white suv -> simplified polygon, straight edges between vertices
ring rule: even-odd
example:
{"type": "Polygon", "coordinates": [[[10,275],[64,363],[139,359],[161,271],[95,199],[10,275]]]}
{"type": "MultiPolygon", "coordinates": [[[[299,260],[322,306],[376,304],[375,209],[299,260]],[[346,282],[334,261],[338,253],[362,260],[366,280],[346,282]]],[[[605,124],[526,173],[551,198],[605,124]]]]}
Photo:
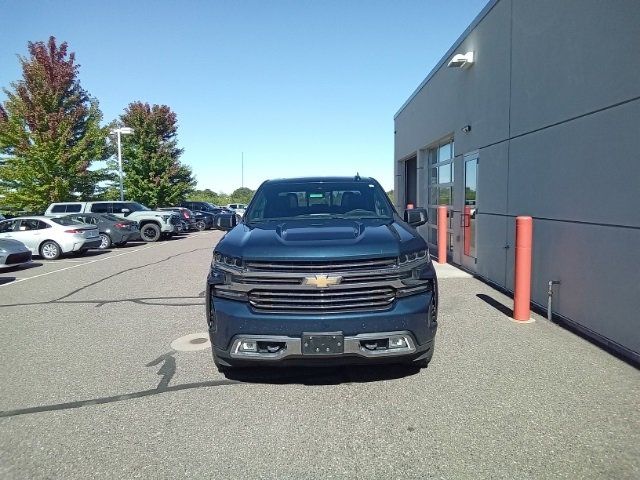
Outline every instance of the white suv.
{"type": "Polygon", "coordinates": [[[165,211],[154,211],[139,203],[130,201],[98,201],[94,202],[66,202],[52,203],[45,212],[45,216],[58,216],[73,213],[109,213],[130,220],[138,222],[140,229],[140,235],[143,241],[150,242],[155,242],[163,236],[168,237],[177,233],[181,218],[176,214],[165,211]]]}
{"type": "Polygon", "coordinates": [[[244,215],[247,206],[248,205],[236,203],[238,204],[228,204],[226,207],[231,210],[232,210],[238,215],[241,217],[244,215]]]}

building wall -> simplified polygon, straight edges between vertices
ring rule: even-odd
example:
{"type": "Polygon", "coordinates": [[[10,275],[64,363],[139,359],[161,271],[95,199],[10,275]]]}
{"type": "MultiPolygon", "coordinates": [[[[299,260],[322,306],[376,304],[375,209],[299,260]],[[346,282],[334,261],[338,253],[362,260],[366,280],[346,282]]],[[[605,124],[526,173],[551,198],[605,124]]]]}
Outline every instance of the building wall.
{"type": "MultiPolygon", "coordinates": [[[[398,208],[403,202],[403,159],[417,154],[419,166],[418,196],[420,206],[427,201],[426,147],[451,134],[455,141],[455,170],[454,211],[463,209],[463,154],[479,150],[477,262],[472,268],[481,276],[512,291],[513,285],[513,253],[515,215],[534,216],[534,239],[532,301],[546,306],[548,280],[561,280],[554,301],[554,311],[605,341],[625,348],[630,355],[640,355],[640,210],[637,198],[640,193],[640,48],[640,2],[633,0],[588,0],[559,2],[555,0],[500,0],[491,2],[395,117],[395,165],[398,208]],[[456,53],[475,51],[476,63],[469,69],[446,68],[446,62],[456,53]],[[471,125],[471,133],[461,133],[462,126],[471,125]]],[[[455,235],[455,250],[460,251],[460,235],[455,235]]]]}

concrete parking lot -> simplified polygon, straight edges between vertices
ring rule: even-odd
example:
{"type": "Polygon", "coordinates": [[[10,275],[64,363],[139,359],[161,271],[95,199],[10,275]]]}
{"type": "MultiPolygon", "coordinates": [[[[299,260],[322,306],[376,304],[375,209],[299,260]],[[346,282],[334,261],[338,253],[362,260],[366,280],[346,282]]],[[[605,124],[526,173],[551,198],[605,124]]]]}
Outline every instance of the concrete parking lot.
{"type": "Polygon", "coordinates": [[[433,362],[422,371],[390,366],[322,369],[254,370],[227,378],[215,370],[205,332],[204,281],[219,232],[201,232],[166,242],[142,244],[55,262],[36,261],[31,268],[0,273],[0,478],[173,478],[177,477],[252,478],[640,478],[640,371],[571,333],[535,315],[536,322],[524,325],[512,323],[502,310],[510,305],[509,299],[479,281],[450,267],[441,270],[440,326],[433,362]]]}

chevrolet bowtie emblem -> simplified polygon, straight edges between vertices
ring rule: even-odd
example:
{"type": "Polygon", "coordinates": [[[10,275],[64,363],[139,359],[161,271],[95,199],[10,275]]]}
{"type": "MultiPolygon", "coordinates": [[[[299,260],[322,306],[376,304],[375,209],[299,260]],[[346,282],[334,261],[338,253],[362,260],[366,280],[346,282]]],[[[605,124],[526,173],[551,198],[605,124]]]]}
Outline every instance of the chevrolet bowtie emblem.
{"type": "Polygon", "coordinates": [[[318,288],[327,288],[327,287],[340,284],[342,280],[342,276],[315,275],[311,277],[304,277],[302,284],[305,285],[314,286],[318,288]]]}

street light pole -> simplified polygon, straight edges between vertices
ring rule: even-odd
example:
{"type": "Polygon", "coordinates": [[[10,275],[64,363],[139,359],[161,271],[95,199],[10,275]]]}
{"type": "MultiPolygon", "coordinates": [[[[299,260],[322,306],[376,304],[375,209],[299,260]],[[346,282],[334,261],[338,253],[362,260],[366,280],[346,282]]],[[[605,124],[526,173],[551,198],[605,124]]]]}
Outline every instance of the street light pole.
{"type": "Polygon", "coordinates": [[[241,187],[244,187],[244,155],[242,151],[241,156],[241,187]]]}
{"type": "Polygon", "coordinates": [[[133,129],[129,127],[121,127],[110,131],[112,135],[113,133],[117,134],[117,141],[118,161],[119,173],[120,195],[120,200],[124,202],[123,179],[122,156],[121,151],[121,135],[131,134],[133,133],[133,129]]]}
{"type": "Polygon", "coordinates": [[[122,156],[121,155],[121,133],[120,129],[117,129],[117,144],[118,154],[119,176],[120,197],[120,201],[124,201],[123,182],[122,156]]]}

